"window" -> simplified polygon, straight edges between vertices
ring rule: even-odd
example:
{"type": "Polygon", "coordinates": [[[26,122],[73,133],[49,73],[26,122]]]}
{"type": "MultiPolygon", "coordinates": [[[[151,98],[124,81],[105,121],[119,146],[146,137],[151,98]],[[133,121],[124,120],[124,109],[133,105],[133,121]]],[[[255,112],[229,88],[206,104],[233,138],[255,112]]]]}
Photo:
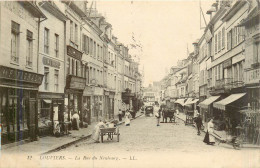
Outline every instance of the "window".
{"type": "Polygon", "coordinates": [[[44,88],[45,90],[49,90],[49,68],[48,67],[44,67],[44,88]]]}
{"type": "Polygon", "coordinates": [[[73,23],[74,22],[70,21],[70,41],[73,41],[73,23]]]}
{"type": "Polygon", "coordinates": [[[215,53],[217,53],[217,34],[215,34],[215,53]]]}
{"type": "Polygon", "coordinates": [[[55,70],[54,77],[54,91],[57,92],[59,91],[59,70],[55,70]]]}
{"type": "Polygon", "coordinates": [[[33,33],[28,30],[27,31],[27,40],[26,55],[26,66],[32,67],[32,63],[33,51],[33,33]]]}
{"type": "Polygon", "coordinates": [[[90,39],[90,53],[93,57],[93,41],[94,40],[90,39]]]}
{"type": "Polygon", "coordinates": [[[70,69],[71,71],[70,64],[70,58],[67,58],[67,65],[66,66],[67,74],[71,74],[70,69]]]}
{"type": "Polygon", "coordinates": [[[44,53],[49,54],[49,29],[45,28],[44,31],[44,53]]]}
{"type": "Polygon", "coordinates": [[[78,41],[78,26],[79,25],[75,24],[75,32],[74,37],[75,35],[74,40],[76,41],[74,41],[77,45],[78,41]]]}
{"type": "Polygon", "coordinates": [[[100,47],[100,60],[103,61],[103,47],[100,47]]]}
{"type": "Polygon", "coordinates": [[[11,26],[11,61],[15,63],[19,63],[19,49],[18,51],[19,47],[19,39],[20,29],[20,25],[17,23],[12,21],[11,26]]]}
{"type": "Polygon", "coordinates": [[[260,61],[260,41],[259,41],[255,43],[254,44],[254,52],[253,59],[253,63],[259,63],[260,61]]]}
{"type": "Polygon", "coordinates": [[[223,26],[222,31],[222,49],[226,48],[225,47],[225,28],[223,26]]]}
{"type": "Polygon", "coordinates": [[[84,34],[82,38],[83,38],[82,46],[82,50],[87,54],[89,53],[89,37],[85,35],[84,34]]]}
{"type": "Polygon", "coordinates": [[[244,81],[243,78],[243,71],[244,73],[243,66],[243,61],[239,63],[239,81],[244,81]]]}
{"type": "Polygon", "coordinates": [[[227,50],[231,50],[232,46],[232,30],[230,30],[227,34],[227,50]]]}
{"type": "Polygon", "coordinates": [[[222,43],[221,42],[222,35],[221,37],[221,31],[219,31],[218,34],[218,53],[220,51],[222,47],[221,46],[222,43]]]}
{"type": "Polygon", "coordinates": [[[95,59],[96,57],[96,42],[94,40],[94,52],[93,55],[95,59]]]}
{"type": "Polygon", "coordinates": [[[99,61],[100,55],[99,57],[100,51],[99,47],[100,49],[99,44],[97,44],[97,58],[99,61]]]}
{"type": "Polygon", "coordinates": [[[236,28],[233,28],[232,31],[232,48],[233,48],[237,45],[237,41],[236,28]]]}
{"type": "Polygon", "coordinates": [[[55,52],[55,56],[58,57],[59,57],[59,35],[57,34],[55,34],[55,50],[54,48],[55,52]]]}
{"type": "Polygon", "coordinates": [[[72,60],[71,63],[71,74],[74,75],[75,75],[75,70],[74,59],[70,59],[72,60]]]}

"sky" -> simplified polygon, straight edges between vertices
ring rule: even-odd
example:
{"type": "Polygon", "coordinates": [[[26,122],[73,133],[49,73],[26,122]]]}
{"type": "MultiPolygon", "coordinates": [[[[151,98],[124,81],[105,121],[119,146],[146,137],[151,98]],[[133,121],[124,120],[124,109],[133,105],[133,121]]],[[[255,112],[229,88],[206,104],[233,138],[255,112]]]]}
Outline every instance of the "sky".
{"type": "MultiPolygon", "coordinates": [[[[205,26],[203,19],[201,14],[201,24],[200,21],[200,4],[199,0],[193,1],[189,0],[155,1],[114,1],[104,0],[102,1],[96,1],[97,10],[105,16],[107,21],[112,25],[113,33],[118,39],[118,40],[131,48],[129,44],[133,43],[132,36],[134,36],[135,41],[139,42],[142,46],[142,52],[140,48],[137,52],[140,58],[140,65],[139,67],[140,71],[144,71],[144,86],[147,86],[154,81],[158,81],[163,78],[172,66],[176,65],[178,60],[187,58],[187,51],[192,52],[193,48],[192,43],[201,37],[204,29],[200,29],[200,25],[205,26]]],[[[207,22],[209,21],[209,16],[205,13],[210,8],[213,1],[211,0],[201,0],[201,7],[207,22]]]]}

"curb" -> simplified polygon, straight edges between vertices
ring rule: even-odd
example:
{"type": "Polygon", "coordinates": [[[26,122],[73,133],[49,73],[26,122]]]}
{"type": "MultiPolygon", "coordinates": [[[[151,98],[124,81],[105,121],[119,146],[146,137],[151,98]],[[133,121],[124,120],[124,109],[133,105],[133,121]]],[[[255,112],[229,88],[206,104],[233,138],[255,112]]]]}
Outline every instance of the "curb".
{"type": "MultiPolygon", "coordinates": [[[[41,154],[41,155],[45,155],[51,153],[59,151],[73,145],[77,143],[85,140],[91,137],[92,134],[91,134],[84,136],[79,138],[79,139],[73,141],[60,146],[50,150],[41,154]]],[[[130,120],[134,120],[134,119],[138,118],[144,114],[142,113],[139,115],[135,116],[135,118],[131,118],[130,120]]],[[[122,125],[122,124],[126,122],[123,122],[125,121],[121,122],[117,125],[122,125]]]]}

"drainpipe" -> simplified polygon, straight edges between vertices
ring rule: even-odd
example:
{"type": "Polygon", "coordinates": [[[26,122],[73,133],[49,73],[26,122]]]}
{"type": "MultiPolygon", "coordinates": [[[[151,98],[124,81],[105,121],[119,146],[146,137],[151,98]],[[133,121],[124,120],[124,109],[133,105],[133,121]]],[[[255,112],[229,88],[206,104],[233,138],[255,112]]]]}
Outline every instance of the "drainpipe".
{"type": "Polygon", "coordinates": [[[38,39],[37,44],[38,42],[37,51],[37,73],[39,73],[39,53],[40,39],[39,41],[40,37],[39,39],[40,35],[40,23],[48,19],[46,18],[45,18],[42,20],[41,21],[39,17],[38,20],[38,39]]]}

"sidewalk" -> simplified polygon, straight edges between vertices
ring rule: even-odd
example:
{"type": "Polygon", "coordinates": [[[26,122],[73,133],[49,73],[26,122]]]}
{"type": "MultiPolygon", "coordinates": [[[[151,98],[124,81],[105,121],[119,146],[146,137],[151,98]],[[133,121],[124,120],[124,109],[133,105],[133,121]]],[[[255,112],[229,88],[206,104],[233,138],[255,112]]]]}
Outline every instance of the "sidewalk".
{"type": "MultiPolygon", "coordinates": [[[[220,141],[220,140],[227,139],[228,136],[226,132],[224,131],[220,131],[214,130],[215,134],[216,134],[219,136],[213,135],[216,139],[220,141]]],[[[176,117],[185,122],[186,120],[186,115],[183,113],[179,113],[179,115],[175,115],[176,117]]],[[[252,144],[243,144],[243,147],[250,148],[260,148],[260,146],[259,146],[252,144]]],[[[205,130],[202,130],[205,134],[207,130],[207,123],[204,123],[203,121],[204,129],[205,130]]],[[[194,123],[193,127],[196,127],[194,123]]]]}
{"type": "MultiPolygon", "coordinates": [[[[40,140],[27,143],[29,142],[20,142],[11,144],[3,145],[1,150],[2,154],[6,153],[9,154],[16,153],[14,154],[25,153],[25,151],[27,155],[28,153],[37,154],[41,154],[48,153],[67,147],[76,143],[80,141],[82,141],[90,137],[92,134],[93,129],[97,123],[92,123],[92,124],[87,127],[89,128],[82,128],[79,130],[71,130],[70,132],[71,134],[60,137],[48,136],[39,138],[39,139],[40,140]]],[[[136,118],[140,117],[142,114],[140,111],[136,113],[136,118]]],[[[124,123],[124,121],[122,121],[118,124],[120,125],[124,123]]]]}

